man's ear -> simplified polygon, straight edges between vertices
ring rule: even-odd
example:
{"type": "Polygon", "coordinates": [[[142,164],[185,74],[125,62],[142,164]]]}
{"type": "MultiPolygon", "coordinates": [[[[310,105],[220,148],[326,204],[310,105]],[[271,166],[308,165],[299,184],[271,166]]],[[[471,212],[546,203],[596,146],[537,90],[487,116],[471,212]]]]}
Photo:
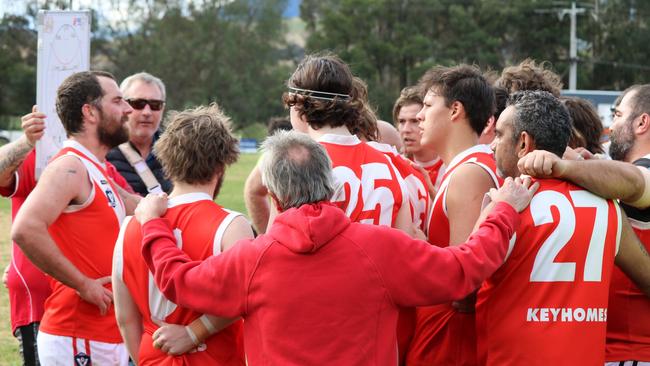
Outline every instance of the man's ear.
{"type": "Polygon", "coordinates": [[[450,107],[451,111],[451,118],[449,118],[453,121],[460,120],[466,118],[466,114],[465,109],[463,103],[457,100],[453,102],[452,103],[450,107]]]}
{"type": "Polygon", "coordinates": [[[536,146],[534,140],[531,135],[526,132],[527,131],[522,131],[519,137],[516,145],[516,149],[518,157],[520,158],[531,152],[536,149],[536,146]]]}
{"type": "Polygon", "coordinates": [[[273,192],[269,191],[269,195],[278,212],[279,213],[283,212],[283,208],[279,200],[275,194],[273,192]]]}
{"type": "Polygon", "coordinates": [[[99,111],[98,112],[97,108],[88,103],[87,103],[82,106],[82,114],[83,120],[85,120],[93,122],[97,120],[99,111]]]}
{"type": "Polygon", "coordinates": [[[643,113],[639,118],[638,122],[633,122],[634,124],[634,129],[636,134],[643,134],[647,133],[650,129],[650,114],[646,113],[643,113]]]}

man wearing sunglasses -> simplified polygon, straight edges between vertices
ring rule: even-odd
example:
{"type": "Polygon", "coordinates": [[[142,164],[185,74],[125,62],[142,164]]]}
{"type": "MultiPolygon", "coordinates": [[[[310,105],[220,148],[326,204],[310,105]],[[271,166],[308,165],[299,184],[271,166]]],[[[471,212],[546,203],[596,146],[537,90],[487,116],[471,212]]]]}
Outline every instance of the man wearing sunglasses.
{"type": "Polygon", "coordinates": [[[159,136],[159,127],[164,112],[166,92],[164,83],[158,78],[146,72],[141,72],[125,78],[121,83],[120,88],[127,103],[133,108],[133,112],[129,115],[127,126],[129,133],[129,141],[109,151],[106,159],[112,163],[137,194],[144,196],[150,192],[158,193],[171,191],[172,185],[170,181],[165,178],[161,165],[152,151],[152,146],[159,136]]]}

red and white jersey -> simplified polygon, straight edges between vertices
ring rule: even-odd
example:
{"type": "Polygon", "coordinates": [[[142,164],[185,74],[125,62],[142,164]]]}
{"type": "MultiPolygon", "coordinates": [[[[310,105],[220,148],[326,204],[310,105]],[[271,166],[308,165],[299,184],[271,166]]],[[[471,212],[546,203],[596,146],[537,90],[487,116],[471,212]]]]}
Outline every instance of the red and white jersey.
{"type": "MultiPolygon", "coordinates": [[[[188,365],[203,364],[226,365],[244,365],[242,321],[238,321],[206,340],[206,348],[202,347],[196,352],[174,357],[168,355],[153,347],[151,337],[158,327],[150,318],[161,319],[168,323],[187,325],[202,314],[178,306],[165,298],[155,284],[153,277],[141,255],[142,238],[140,223],[128,217],[121,229],[115,248],[113,263],[113,269],[128,289],[142,316],[143,328],[142,340],[140,344],[139,357],[141,365],[188,365]]],[[[194,260],[202,260],[221,253],[223,235],[229,224],[240,214],[226,210],[215,203],[209,195],[202,193],[190,193],[171,198],[168,205],[168,209],[164,216],[173,228],[178,246],[194,260]]]]}
{"type": "MultiPolygon", "coordinates": [[[[88,277],[96,279],[111,275],[111,258],[121,223],[125,216],[124,205],[104,165],[88,150],[76,141],[67,140],[53,160],[65,155],[75,156],[84,164],[93,187],[87,201],[80,205],[69,205],[48,228],[49,233],[61,251],[76,268],[88,277]]],[[[48,334],[81,338],[109,343],[121,343],[122,339],[116,324],[113,305],[105,315],[101,315],[97,306],[81,299],[75,290],[52,279],[52,293],[45,303],[45,312],[39,328],[48,334]]]]}
{"type": "Polygon", "coordinates": [[[430,179],[436,190],[439,188],[442,181],[442,178],[445,173],[445,167],[443,162],[441,158],[437,157],[436,159],[430,161],[424,162],[419,161],[415,159],[413,161],[427,171],[430,179]]]}
{"type": "Polygon", "coordinates": [[[610,279],[621,234],[621,213],[617,203],[597,196],[576,185],[561,180],[540,180],[540,187],[527,209],[520,214],[521,222],[511,240],[505,263],[495,274],[484,283],[478,294],[476,315],[479,363],[483,365],[551,365],[560,363],[568,365],[603,365],[610,279]]]}
{"type": "MultiPolygon", "coordinates": [[[[619,361],[630,360],[650,362],[650,300],[639,289],[619,268],[615,267],[613,271],[610,288],[606,345],[606,361],[619,361]]],[[[647,251],[650,251],[650,209],[640,210],[622,203],[621,208],[626,212],[629,222],[637,236],[647,251]]],[[[635,165],[646,168],[650,167],[650,154],[634,162],[635,165]]]]}
{"type": "Polygon", "coordinates": [[[403,199],[403,192],[397,175],[390,161],[385,155],[366,144],[353,135],[342,135],[326,134],[321,137],[319,141],[326,149],[332,162],[335,187],[335,192],[331,201],[341,207],[352,221],[363,223],[388,226],[394,226],[400,208],[407,199],[403,199]]]}
{"type": "Polygon", "coordinates": [[[391,145],[374,142],[367,142],[370,146],[385,154],[389,158],[397,172],[406,192],[403,196],[408,197],[410,208],[410,212],[414,223],[424,232],[426,231],[425,223],[427,218],[430,201],[430,197],[425,178],[423,174],[412,166],[410,162],[399,154],[399,152],[391,145]]]}
{"type": "Polygon", "coordinates": [[[475,164],[481,167],[489,174],[497,188],[501,185],[502,181],[497,175],[496,168],[496,164],[492,150],[486,145],[475,145],[454,157],[447,167],[442,177],[440,186],[435,197],[429,214],[428,225],[428,237],[430,243],[442,247],[447,247],[449,244],[450,236],[449,221],[447,215],[447,210],[446,199],[448,186],[455,169],[464,164],[475,164]]]}

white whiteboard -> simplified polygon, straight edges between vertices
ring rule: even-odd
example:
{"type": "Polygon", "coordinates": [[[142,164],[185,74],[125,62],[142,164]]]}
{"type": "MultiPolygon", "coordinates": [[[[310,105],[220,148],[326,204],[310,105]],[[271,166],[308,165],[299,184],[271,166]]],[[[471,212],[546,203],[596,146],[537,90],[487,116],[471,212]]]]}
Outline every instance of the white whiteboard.
{"type": "Polygon", "coordinates": [[[55,103],[57,89],[64,79],[74,73],[89,70],[90,58],[90,23],[91,19],[89,11],[50,11],[40,10],[38,16],[37,75],[37,103],[39,110],[47,115],[45,123],[46,127],[44,135],[36,144],[36,177],[38,178],[50,159],[58,152],[67,136],[56,112],[55,103]]]}

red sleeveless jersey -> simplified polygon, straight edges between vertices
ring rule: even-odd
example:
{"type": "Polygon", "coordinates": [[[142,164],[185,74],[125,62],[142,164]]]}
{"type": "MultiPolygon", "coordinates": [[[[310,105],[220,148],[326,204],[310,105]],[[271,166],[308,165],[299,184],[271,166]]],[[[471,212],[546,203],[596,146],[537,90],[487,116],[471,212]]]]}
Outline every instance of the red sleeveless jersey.
{"type": "MultiPolygon", "coordinates": [[[[408,365],[476,365],[476,346],[475,319],[473,313],[460,313],[453,308],[451,303],[421,307],[416,310],[416,331],[409,351],[408,360],[408,365]]],[[[442,247],[449,246],[450,235],[449,222],[447,215],[446,200],[448,186],[455,169],[464,164],[476,164],[485,170],[492,178],[496,187],[500,186],[501,182],[496,173],[496,165],[492,151],[487,145],[475,145],[454,157],[443,174],[440,185],[429,214],[428,235],[430,243],[442,247]]]]}
{"type": "Polygon", "coordinates": [[[442,177],[440,186],[433,202],[432,209],[429,214],[428,231],[429,243],[442,247],[449,246],[450,235],[449,226],[449,221],[447,216],[446,197],[449,182],[456,168],[464,164],[476,164],[485,170],[491,176],[496,187],[499,187],[502,181],[498,177],[496,171],[496,164],[493,153],[489,147],[485,145],[476,145],[457,155],[450,163],[442,177]]]}
{"type": "MultiPolygon", "coordinates": [[[[141,255],[142,237],[140,224],[129,217],[123,226],[114,252],[114,269],[128,289],[142,316],[143,330],[139,353],[140,365],[244,365],[242,321],[238,321],[204,341],[206,348],[201,347],[200,351],[175,357],[168,355],[152,347],[152,335],[159,328],[150,318],[161,319],[168,323],[187,325],[202,315],[194,311],[179,307],[164,297],[154,282],[153,276],[149,271],[141,255]]],[[[239,214],[225,210],[215,203],[209,195],[202,193],[189,193],[170,199],[169,208],[164,216],[170,223],[177,240],[177,244],[193,260],[201,260],[220,253],[223,234],[228,226],[239,214]]]]}
{"type": "Polygon", "coordinates": [[[402,190],[395,171],[389,159],[382,153],[371,147],[354,136],[326,134],[318,141],[325,147],[332,162],[335,187],[335,192],[331,201],[344,210],[346,214],[354,222],[388,226],[394,226],[399,210],[404,201],[402,190]]]}
{"type": "MultiPolygon", "coordinates": [[[[639,289],[619,268],[615,267],[613,271],[610,287],[606,345],[606,361],[619,361],[632,360],[650,362],[650,300],[639,289]]],[[[650,223],[628,218],[639,240],[644,244],[646,250],[650,252],[650,223]]]]}
{"type": "MultiPolygon", "coordinates": [[[[74,141],[69,140],[64,142],[64,147],[53,159],[66,155],[77,156],[85,166],[94,188],[87,202],[77,206],[68,206],[48,229],[51,236],[61,251],[76,268],[88,277],[95,279],[111,275],[111,260],[120,225],[125,215],[125,209],[122,201],[105,168],[93,154],[80,144],[74,141]]],[[[52,279],[52,293],[45,303],[45,312],[39,328],[49,334],[81,338],[110,343],[121,343],[122,339],[118,330],[112,304],[106,315],[102,316],[97,306],[81,299],[74,290],[52,279]]]]}
{"type": "Polygon", "coordinates": [[[415,163],[424,168],[427,172],[431,181],[434,186],[434,188],[438,189],[441,183],[443,176],[445,172],[445,168],[442,160],[439,157],[431,161],[425,162],[414,160],[415,163]]]}
{"type": "Polygon", "coordinates": [[[411,165],[410,161],[401,156],[397,150],[391,145],[372,142],[367,142],[370,146],[385,154],[392,163],[398,174],[398,178],[400,178],[405,190],[403,196],[408,198],[411,216],[414,222],[422,231],[426,232],[426,222],[430,201],[430,197],[429,192],[426,186],[425,176],[411,165]]]}
{"type": "Polygon", "coordinates": [[[551,365],[559,363],[569,365],[604,365],[604,356],[609,284],[621,232],[621,219],[620,208],[614,201],[602,199],[578,186],[559,180],[539,180],[541,185],[527,209],[521,213],[521,223],[512,239],[504,265],[484,283],[478,294],[477,307],[478,352],[481,365],[551,365]]]}

